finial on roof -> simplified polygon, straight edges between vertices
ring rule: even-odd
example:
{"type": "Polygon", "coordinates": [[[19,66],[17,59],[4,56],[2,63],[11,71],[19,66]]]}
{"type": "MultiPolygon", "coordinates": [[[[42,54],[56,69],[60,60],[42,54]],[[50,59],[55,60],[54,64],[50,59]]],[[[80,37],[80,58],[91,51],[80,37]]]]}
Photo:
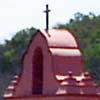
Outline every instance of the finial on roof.
{"type": "Polygon", "coordinates": [[[49,11],[49,6],[50,5],[46,4],[46,10],[44,11],[46,14],[46,30],[48,33],[49,25],[49,15],[50,9],[49,11]]]}

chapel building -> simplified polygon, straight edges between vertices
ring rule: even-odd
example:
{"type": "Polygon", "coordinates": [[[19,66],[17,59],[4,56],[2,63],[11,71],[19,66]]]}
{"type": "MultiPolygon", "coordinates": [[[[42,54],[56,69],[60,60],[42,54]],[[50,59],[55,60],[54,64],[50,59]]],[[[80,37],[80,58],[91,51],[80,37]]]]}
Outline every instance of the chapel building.
{"type": "Polygon", "coordinates": [[[82,53],[80,49],[76,38],[72,33],[67,30],[63,29],[49,29],[48,31],[44,30],[37,30],[35,34],[34,33],[25,52],[23,56],[22,65],[23,70],[20,75],[16,75],[12,81],[10,87],[9,85],[6,92],[4,95],[4,99],[7,100],[89,100],[87,99],[94,100],[100,100],[100,91],[98,86],[95,81],[91,76],[86,70],[84,66],[84,63],[82,53]]]}

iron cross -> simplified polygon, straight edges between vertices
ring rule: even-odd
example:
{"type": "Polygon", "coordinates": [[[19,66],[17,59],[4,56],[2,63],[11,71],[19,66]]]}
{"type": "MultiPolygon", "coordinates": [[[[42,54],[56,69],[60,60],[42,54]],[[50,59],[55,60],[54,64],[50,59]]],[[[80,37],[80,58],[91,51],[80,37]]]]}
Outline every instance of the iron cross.
{"type": "Polygon", "coordinates": [[[48,31],[49,27],[49,12],[50,12],[48,4],[46,6],[46,10],[44,11],[46,14],[46,31],[48,31]]]}

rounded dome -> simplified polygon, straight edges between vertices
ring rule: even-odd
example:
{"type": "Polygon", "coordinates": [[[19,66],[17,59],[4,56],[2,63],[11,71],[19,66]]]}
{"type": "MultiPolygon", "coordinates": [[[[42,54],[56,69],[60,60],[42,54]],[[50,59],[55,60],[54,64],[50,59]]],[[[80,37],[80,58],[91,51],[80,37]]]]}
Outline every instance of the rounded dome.
{"type": "Polygon", "coordinates": [[[53,47],[64,48],[62,47],[67,48],[77,48],[78,47],[75,37],[72,35],[73,34],[68,31],[63,29],[51,29],[50,31],[49,29],[47,33],[45,30],[42,30],[41,33],[45,36],[48,43],[49,48],[50,47],[53,47]]]}

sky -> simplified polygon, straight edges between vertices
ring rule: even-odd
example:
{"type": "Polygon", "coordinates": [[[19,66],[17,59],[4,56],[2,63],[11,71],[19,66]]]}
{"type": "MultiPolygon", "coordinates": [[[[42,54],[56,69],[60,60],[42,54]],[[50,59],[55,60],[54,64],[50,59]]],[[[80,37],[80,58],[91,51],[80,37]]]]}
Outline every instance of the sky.
{"type": "Polygon", "coordinates": [[[0,43],[3,43],[5,39],[11,39],[11,37],[15,35],[15,33],[21,30],[22,29],[33,27],[40,29],[45,29],[45,13],[42,12],[45,10],[45,5],[48,4],[49,4],[49,8],[51,11],[49,15],[50,15],[50,21],[49,19],[50,26],[49,24],[50,28],[51,28],[59,23],[65,23],[69,21],[69,19],[73,18],[75,13],[78,12],[80,12],[84,14],[89,14],[89,12],[93,12],[94,14],[99,15],[100,13],[100,0],[0,0],[0,43]]]}

